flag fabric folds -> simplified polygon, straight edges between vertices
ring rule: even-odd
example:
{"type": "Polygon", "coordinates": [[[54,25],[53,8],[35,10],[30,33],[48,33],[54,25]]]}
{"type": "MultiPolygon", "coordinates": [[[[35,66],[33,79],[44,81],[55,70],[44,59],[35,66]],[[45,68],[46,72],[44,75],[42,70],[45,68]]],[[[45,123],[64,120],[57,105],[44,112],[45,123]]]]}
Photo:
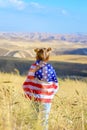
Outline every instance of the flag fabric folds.
{"type": "Polygon", "coordinates": [[[37,61],[33,64],[32,64],[30,68],[26,79],[24,83],[23,84],[23,89],[25,93],[25,96],[28,97],[30,98],[28,99],[33,99],[33,100],[42,102],[47,103],[51,103],[51,101],[53,98],[58,89],[58,82],[57,78],[56,73],[52,65],[48,63],[45,62],[41,63],[41,61],[37,61]],[[35,70],[38,65],[41,67],[36,71],[35,70]]]}

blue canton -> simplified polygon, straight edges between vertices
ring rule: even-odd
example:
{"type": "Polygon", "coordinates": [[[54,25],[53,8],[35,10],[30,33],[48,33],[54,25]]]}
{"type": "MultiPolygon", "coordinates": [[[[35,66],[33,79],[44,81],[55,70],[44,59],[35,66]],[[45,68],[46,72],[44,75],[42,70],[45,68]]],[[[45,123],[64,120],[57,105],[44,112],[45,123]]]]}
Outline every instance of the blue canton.
{"type": "MultiPolygon", "coordinates": [[[[35,72],[35,78],[38,78],[40,80],[44,80],[48,82],[53,82],[58,83],[58,82],[57,78],[56,73],[52,65],[48,63],[45,63],[40,69],[35,72]]],[[[36,65],[39,65],[40,61],[36,61],[36,65]]]]}

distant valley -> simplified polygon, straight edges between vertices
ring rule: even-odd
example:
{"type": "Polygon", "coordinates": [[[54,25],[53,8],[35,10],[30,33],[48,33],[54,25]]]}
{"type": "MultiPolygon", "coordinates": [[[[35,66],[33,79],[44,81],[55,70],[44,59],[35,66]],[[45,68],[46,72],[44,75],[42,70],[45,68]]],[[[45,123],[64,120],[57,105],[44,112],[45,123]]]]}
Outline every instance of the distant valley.
{"type": "Polygon", "coordinates": [[[52,52],[51,54],[55,56],[56,55],[87,55],[87,35],[85,34],[57,34],[41,33],[9,33],[3,32],[1,33],[0,34],[0,56],[12,57],[25,58],[31,58],[35,57],[34,48],[39,47],[50,47],[52,48],[52,52]]]}

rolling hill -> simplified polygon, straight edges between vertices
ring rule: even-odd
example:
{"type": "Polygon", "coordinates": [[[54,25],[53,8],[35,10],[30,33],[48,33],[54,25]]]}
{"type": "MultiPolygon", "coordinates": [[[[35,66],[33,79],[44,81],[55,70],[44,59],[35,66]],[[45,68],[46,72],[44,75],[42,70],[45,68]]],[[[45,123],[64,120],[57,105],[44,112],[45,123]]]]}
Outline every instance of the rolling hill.
{"type": "Polygon", "coordinates": [[[37,47],[51,47],[52,49],[52,55],[60,55],[64,54],[65,55],[69,54],[72,55],[72,54],[79,55],[87,55],[87,35],[75,34],[56,34],[40,33],[6,33],[2,32],[4,33],[0,33],[0,56],[7,56],[23,58],[31,58],[35,56],[35,54],[33,50],[37,47]]]}

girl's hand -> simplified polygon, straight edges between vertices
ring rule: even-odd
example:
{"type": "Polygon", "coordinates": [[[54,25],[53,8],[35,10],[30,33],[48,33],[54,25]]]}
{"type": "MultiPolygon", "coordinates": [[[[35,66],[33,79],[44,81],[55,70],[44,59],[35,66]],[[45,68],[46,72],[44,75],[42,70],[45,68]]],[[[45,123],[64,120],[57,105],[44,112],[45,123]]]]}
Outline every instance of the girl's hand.
{"type": "Polygon", "coordinates": [[[41,67],[45,66],[46,63],[42,61],[41,61],[39,65],[41,67]]]}
{"type": "Polygon", "coordinates": [[[45,65],[46,63],[41,61],[39,65],[38,64],[34,70],[34,72],[35,72],[45,65]]]}

